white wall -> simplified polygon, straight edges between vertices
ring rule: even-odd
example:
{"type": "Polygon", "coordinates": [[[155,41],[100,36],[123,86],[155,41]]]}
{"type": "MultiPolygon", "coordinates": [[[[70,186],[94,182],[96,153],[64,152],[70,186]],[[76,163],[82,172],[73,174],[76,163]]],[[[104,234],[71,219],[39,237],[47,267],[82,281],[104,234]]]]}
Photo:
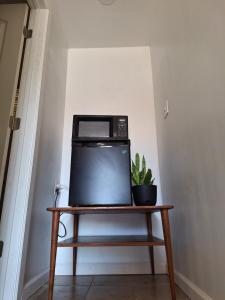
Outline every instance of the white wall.
{"type": "Polygon", "coordinates": [[[30,226],[28,220],[27,228],[29,228],[29,236],[26,257],[27,257],[25,270],[23,300],[25,299],[45,282],[48,278],[50,250],[51,218],[51,214],[46,211],[46,207],[52,207],[54,202],[54,187],[56,183],[60,181],[61,162],[65,99],[65,95],[67,68],[67,55],[68,53],[61,29],[61,25],[57,20],[57,13],[53,8],[50,12],[51,18],[48,35],[48,45],[46,51],[45,73],[43,77],[41,107],[39,113],[38,128],[38,132],[36,140],[35,161],[32,177],[32,186],[33,192],[30,201],[33,202],[30,226]]]}
{"type": "Polygon", "coordinates": [[[166,43],[151,48],[156,106],[157,134],[159,150],[160,173],[163,197],[175,205],[175,209],[172,220],[174,244],[175,267],[177,271],[177,280],[193,299],[208,299],[221,300],[225,299],[225,262],[224,258],[225,248],[225,224],[224,219],[225,203],[224,199],[225,193],[224,185],[225,171],[225,51],[225,37],[224,33],[225,21],[224,15],[225,7],[224,1],[199,0],[183,1],[172,0],[170,4],[172,13],[167,16],[168,23],[163,30],[169,32],[172,39],[166,43]],[[165,121],[161,115],[165,100],[169,100],[170,106],[170,115],[165,121]],[[176,31],[172,28],[176,22],[176,31]],[[176,18],[179,10],[179,19],[176,18]]]}
{"type": "MultiPolygon", "coordinates": [[[[129,133],[132,144],[132,153],[140,152],[145,154],[148,163],[151,167],[156,178],[159,190],[158,204],[161,202],[155,122],[154,102],[150,55],[149,48],[116,48],[94,49],[69,49],[66,101],[64,128],[61,180],[62,184],[69,186],[70,163],[71,151],[72,119],[74,114],[122,114],[129,116],[129,133]]],[[[117,273],[145,273],[150,271],[148,252],[147,248],[137,248],[87,248],[78,250],[78,274],[117,273]]],[[[81,216],[79,235],[136,234],[146,234],[146,229],[144,216],[136,215],[131,216],[123,215],[116,215],[110,216],[81,216]]],[[[72,254],[71,249],[58,249],[56,274],[72,274],[72,254]]],[[[156,254],[156,263],[158,272],[165,272],[164,251],[157,249],[156,254]]],[[[69,231],[68,236],[72,234],[72,219],[66,215],[62,217],[69,231]]],[[[64,190],[62,194],[60,206],[66,206],[68,202],[68,190],[64,190]]],[[[156,233],[161,234],[161,229],[158,219],[155,215],[154,222],[156,233]]]]}

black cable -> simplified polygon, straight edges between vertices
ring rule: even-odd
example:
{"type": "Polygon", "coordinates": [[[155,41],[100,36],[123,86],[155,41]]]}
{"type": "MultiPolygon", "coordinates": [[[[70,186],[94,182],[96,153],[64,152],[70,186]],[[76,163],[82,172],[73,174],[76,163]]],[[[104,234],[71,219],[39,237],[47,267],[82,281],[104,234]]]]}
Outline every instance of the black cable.
{"type": "Polygon", "coordinates": [[[62,238],[66,237],[67,233],[67,230],[65,224],[61,221],[59,221],[59,224],[61,224],[64,230],[64,235],[62,235],[58,234],[58,237],[62,238]]]}
{"type": "MultiPolygon", "coordinates": [[[[62,235],[58,234],[58,237],[62,238],[66,237],[67,233],[67,230],[65,224],[61,221],[59,221],[59,224],[63,227],[64,231],[64,234],[62,235]]],[[[57,202],[59,198],[60,194],[60,190],[58,189],[56,189],[55,194],[55,198],[54,205],[55,209],[57,206],[57,202]]],[[[60,218],[63,214],[64,213],[60,213],[60,218]]]]}

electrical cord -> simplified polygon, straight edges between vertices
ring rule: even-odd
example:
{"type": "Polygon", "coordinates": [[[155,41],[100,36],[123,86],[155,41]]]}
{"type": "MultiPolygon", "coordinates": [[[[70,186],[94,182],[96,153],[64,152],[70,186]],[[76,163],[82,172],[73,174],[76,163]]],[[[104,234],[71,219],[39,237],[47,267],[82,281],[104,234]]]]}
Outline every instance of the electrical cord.
{"type": "MultiPolygon", "coordinates": [[[[64,234],[62,235],[58,234],[58,237],[62,238],[66,237],[67,233],[67,230],[65,224],[60,220],[59,219],[59,223],[63,228],[64,230],[64,234]]],[[[57,203],[60,195],[60,190],[58,189],[56,189],[55,194],[54,206],[55,208],[57,207],[57,203]]],[[[60,213],[60,218],[63,214],[64,213],[60,213]]]]}
{"type": "MultiPolygon", "coordinates": [[[[64,230],[64,235],[62,235],[58,234],[58,237],[62,238],[66,237],[67,233],[67,230],[65,224],[61,221],[59,221],[59,225],[60,223],[64,230]]],[[[62,213],[59,215],[61,216],[64,214],[62,213]]]]}

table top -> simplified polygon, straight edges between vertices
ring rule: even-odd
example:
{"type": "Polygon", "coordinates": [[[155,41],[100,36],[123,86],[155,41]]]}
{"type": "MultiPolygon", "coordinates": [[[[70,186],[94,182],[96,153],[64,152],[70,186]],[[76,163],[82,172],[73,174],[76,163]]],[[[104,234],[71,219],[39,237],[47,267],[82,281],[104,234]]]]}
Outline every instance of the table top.
{"type": "Polygon", "coordinates": [[[169,210],[174,208],[173,205],[160,205],[158,206],[103,206],[105,207],[98,206],[90,207],[59,207],[55,208],[55,207],[51,208],[47,208],[47,211],[54,212],[60,212],[74,214],[90,214],[111,213],[146,213],[150,212],[154,213],[155,212],[159,212],[163,210],[169,210]]]}

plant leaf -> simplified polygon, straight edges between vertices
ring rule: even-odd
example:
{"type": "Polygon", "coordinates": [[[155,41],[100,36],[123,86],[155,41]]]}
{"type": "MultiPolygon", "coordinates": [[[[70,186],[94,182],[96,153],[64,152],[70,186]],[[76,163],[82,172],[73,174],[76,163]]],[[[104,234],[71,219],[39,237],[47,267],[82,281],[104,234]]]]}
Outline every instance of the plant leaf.
{"type": "Polygon", "coordinates": [[[148,169],[148,170],[144,178],[143,184],[144,183],[146,185],[150,185],[152,181],[152,173],[151,169],[148,169]]]}
{"type": "Polygon", "coordinates": [[[145,175],[144,169],[142,169],[141,173],[140,171],[140,175],[139,178],[140,176],[139,183],[141,185],[142,185],[144,181],[145,175]]]}
{"type": "Polygon", "coordinates": [[[135,163],[137,171],[139,172],[140,168],[140,157],[139,153],[136,153],[135,158],[135,163]]]}
{"type": "Polygon", "coordinates": [[[138,185],[138,183],[135,177],[135,176],[132,175],[132,182],[134,185],[138,185]]]}
{"type": "Polygon", "coordinates": [[[134,161],[132,159],[132,168],[131,172],[132,170],[132,174],[134,174],[136,170],[136,167],[134,161]]]}
{"type": "Polygon", "coordinates": [[[132,180],[133,184],[138,185],[139,183],[138,170],[137,172],[136,166],[134,162],[135,161],[132,161],[132,165],[131,170],[132,180]]]}
{"type": "Polygon", "coordinates": [[[146,173],[146,161],[144,155],[142,156],[142,160],[140,163],[140,157],[139,153],[136,153],[134,162],[132,159],[131,167],[132,183],[135,185],[143,185],[141,184],[148,185],[152,185],[154,182],[155,178],[152,178],[152,173],[151,169],[148,169],[146,173]],[[141,167],[141,171],[140,168],[140,166],[141,167]],[[141,166],[140,165],[141,162],[141,166]]]}
{"type": "Polygon", "coordinates": [[[134,183],[134,184],[139,185],[139,174],[136,172],[135,171],[132,175],[132,179],[134,183]]]}
{"type": "Polygon", "coordinates": [[[144,176],[146,175],[146,161],[144,156],[143,154],[142,163],[142,168],[144,176]]]}

